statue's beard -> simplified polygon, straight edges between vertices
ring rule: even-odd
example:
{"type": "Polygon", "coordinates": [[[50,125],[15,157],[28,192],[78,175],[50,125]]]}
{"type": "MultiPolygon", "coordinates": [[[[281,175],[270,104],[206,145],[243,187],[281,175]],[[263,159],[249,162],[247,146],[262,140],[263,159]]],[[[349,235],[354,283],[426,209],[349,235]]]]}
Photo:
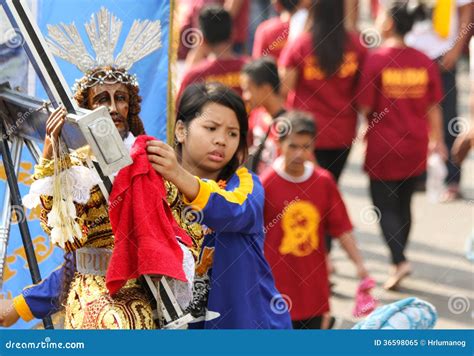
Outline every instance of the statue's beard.
{"type": "Polygon", "coordinates": [[[128,122],[129,121],[122,116],[120,115],[114,115],[112,118],[117,129],[123,141],[124,140],[128,137],[128,135],[130,130],[128,122]]]}

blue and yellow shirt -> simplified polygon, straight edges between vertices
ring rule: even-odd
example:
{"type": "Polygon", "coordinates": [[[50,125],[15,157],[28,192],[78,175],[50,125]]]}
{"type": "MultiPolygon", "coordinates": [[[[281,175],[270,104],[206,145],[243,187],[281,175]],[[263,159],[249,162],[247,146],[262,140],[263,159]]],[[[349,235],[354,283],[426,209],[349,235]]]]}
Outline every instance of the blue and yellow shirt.
{"type": "Polygon", "coordinates": [[[184,201],[195,213],[201,224],[207,228],[196,269],[194,296],[194,316],[200,317],[201,323],[190,324],[190,328],[247,329],[292,328],[288,311],[280,308],[282,297],[275,287],[272,273],[263,253],[264,233],[263,219],[264,191],[258,177],[244,168],[240,168],[228,181],[225,188],[221,187],[215,181],[199,179],[200,189],[197,197],[192,201],[184,201]],[[196,298],[204,298],[205,309],[199,316],[199,303],[196,298]]]}

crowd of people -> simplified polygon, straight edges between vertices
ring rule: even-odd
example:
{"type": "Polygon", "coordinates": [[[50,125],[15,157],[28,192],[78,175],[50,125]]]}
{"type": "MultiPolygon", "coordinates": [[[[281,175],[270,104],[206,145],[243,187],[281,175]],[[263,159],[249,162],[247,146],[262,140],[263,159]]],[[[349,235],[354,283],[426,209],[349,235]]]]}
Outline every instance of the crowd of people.
{"type": "MultiPolygon", "coordinates": [[[[405,255],[411,228],[411,204],[413,193],[425,185],[428,156],[437,154],[447,165],[446,190],[440,199],[447,202],[459,197],[460,165],[472,143],[472,132],[457,138],[449,128],[457,116],[455,69],[472,29],[470,0],[453,1],[450,8],[410,1],[371,1],[376,25],[382,43],[376,48],[367,45],[358,31],[358,2],[349,0],[301,0],[251,1],[246,0],[180,1],[179,0],[181,34],[198,33],[196,43],[181,39],[178,57],[185,69],[179,80],[173,146],[150,138],[141,141],[144,131],[138,117],[139,102],[134,84],[107,82],[108,70],[91,74],[106,77],[98,84],[89,83],[90,75],[83,78],[85,89],[75,98],[87,108],[107,105],[124,141],[133,144],[132,157],[137,154],[137,142],[150,170],[165,180],[166,199],[180,228],[191,237],[190,242],[178,241],[183,253],[161,253],[185,264],[186,251],[191,251],[195,263],[194,278],[183,278],[193,285],[191,297],[180,306],[195,318],[188,328],[271,328],[328,329],[337,325],[330,309],[331,244],[336,239],[354,265],[355,273],[362,282],[370,277],[353,233],[353,225],[337,185],[357,137],[359,117],[364,119],[366,148],[364,169],[370,180],[370,197],[380,216],[380,229],[391,255],[390,270],[383,288],[393,291],[413,270],[405,255]],[[189,207],[198,220],[187,221],[189,207]],[[277,307],[288,298],[292,308],[277,307]]],[[[152,312],[140,283],[131,280],[115,295],[109,295],[106,286],[110,272],[106,268],[91,277],[88,271],[77,269],[74,254],[87,252],[83,248],[116,249],[111,238],[117,232],[108,214],[103,212],[98,229],[96,211],[107,204],[96,187],[84,206],[75,201],[81,224],[81,236],[72,236],[65,246],[66,262],[40,284],[28,287],[11,302],[2,300],[1,324],[8,327],[21,317],[26,320],[48,316],[65,306],[67,328],[154,328],[152,312]]],[[[67,113],[60,109],[50,115],[44,156],[33,177],[38,181],[54,174],[52,154],[67,113]]],[[[52,201],[41,195],[42,225],[50,232],[52,201]]],[[[65,159],[68,168],[82,164],[80,155],[65,159]]]]}
{"type": "Polygon", "coordinates": [[[202,41],[184,58],[189,69],[184,72],[180,91],[193,83],[218,81],[233,88],[242,95],[249,112],[248,142],[250,150],[247,166],[259,175],[265,190],[265,255],[272,269],[278,290],[288,296],[292,302],[293,327],[325,328],[333,324],[329,316],[329,286],[331,241],[336,236],[355,265],[360,279],[369,276],[351,233],[352,227],[337,185],[357,135],[359,116],[367,125],[364,137],[367,146],[364,167],[370,181],[369,191],[374,206],[380,215],[380,228],[391,255],[391,268],[383,288],[393,290],[413,270],[405,255],[412,223],[411,204],[414,191],[425,190],[427,158],[438,154],[445,162],[448,172],[440,201],[447,202],[460,198],[460,161],[455,154],[464,146],[461,156],[465,157],[472,134],[463,134],[453,149],[457,133],[450,129],[457,119],[456,65],[472,35],[472,2],[459,0],[444,8],[441,2],[370,1],[371,11],[380,44],[377,49],[365,43],[358,28],[359,1],[282,0],[250,2],[259,12],[249,14],[247,1],[196,1],[183,13],[194,19],[195,29],[202,32],[202,41]],[[256,31],[250,34],[245,48],[235,37],[242,38],[248,20],[256,31]],[[245,12],[247,20],[241,20],[245,12]]]}

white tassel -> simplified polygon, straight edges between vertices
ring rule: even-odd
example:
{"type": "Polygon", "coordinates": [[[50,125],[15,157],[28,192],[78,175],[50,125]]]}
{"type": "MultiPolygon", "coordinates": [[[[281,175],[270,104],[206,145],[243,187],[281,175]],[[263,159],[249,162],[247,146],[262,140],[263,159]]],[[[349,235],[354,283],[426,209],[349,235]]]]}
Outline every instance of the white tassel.
{"type": "Polygon", "coordinates": [[[53,189],[53,197],[52,208],[48,216],[48,224],[51,228],[51,239],[53,243],[64,249],[66,242],[74,243],[74,236],[81,240],[82,234],[81,229],[76,220],[77,214],[73,201],[72,194],[73,187],[71,186],[72,180],[68,179],[66,175],[60,173],[63,172],[62,161],[61,146],[59,140],[56,143],[53,138],[52,141],[54,164],[53,189]]]}

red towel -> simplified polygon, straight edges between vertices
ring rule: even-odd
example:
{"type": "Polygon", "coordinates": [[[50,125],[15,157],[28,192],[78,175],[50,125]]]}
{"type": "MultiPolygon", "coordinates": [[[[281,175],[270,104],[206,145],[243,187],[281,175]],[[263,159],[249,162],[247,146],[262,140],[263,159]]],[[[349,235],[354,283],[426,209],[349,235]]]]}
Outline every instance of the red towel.
{"type": "Polygon", "coordinates": [[[163,275],[183,281],[187,281],[183,268],[183,253],[177,241],[177,236],[186,246],[191,246],[192,242],[188,235],[178,226],[166,201],[166,191],[162,177],[155,171],[148,160],[146,150],[146,142],[155,138],[148,136],[139,136],[132,147],[131,154],[133,164],[122,169],[115,178],[109,201],[110,220],[115,239],[115,244],[106,276],[106,285],[111,295],[117,292],[129,279],[133,279],[145,274],[154,275],[163,275]]]}

